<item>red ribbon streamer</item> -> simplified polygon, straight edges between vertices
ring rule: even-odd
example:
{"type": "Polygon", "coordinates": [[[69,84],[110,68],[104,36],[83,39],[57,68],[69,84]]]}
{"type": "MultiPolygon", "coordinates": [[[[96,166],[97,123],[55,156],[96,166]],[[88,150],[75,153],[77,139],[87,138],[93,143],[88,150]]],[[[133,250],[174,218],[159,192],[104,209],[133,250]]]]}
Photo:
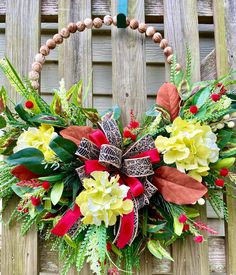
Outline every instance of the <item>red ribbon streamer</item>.
{"type": "Polygon", "coordinates": [[[104,133],[100,130],[99,129],[95,130],[92,134],[89,135],[90,142],[91,141],[98,146],[99,150],[103,144],[109,144],[109,142],[106,137],[104,133]]]}
{"type": "Polygon", "coordinates": [[[61,237],[65,235],[68,231],[75,223],[80,217],[81,215],[80,209],[78,205],[76,203],[74,206],[74,210],[69,209],[65,214],[58,222],[55,226],[51,231],[51,233],[61,237]]]}

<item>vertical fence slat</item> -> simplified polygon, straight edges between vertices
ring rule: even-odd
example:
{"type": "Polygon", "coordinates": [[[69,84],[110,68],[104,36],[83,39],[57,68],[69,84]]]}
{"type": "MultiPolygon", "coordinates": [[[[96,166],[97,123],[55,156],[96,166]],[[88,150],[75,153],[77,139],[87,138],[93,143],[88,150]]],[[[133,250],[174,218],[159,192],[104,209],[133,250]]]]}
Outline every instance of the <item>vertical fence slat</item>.
{"type": "MultiPolygon", "coordinates": [[[[59,77],[65,79],[66,87],[68,88],[77,82],[81,79],[83,80],[83,91],[85,92],[86,88],[89,87],[88,95],[86,99],[86,105],[92,107],[92,39],[92,30],[85,30],[84,32],[72,34],[63,44],[59,46],[59,77]]],[[[59,28],[65,27],[68,23],[83,20],[86,18],[91,18],[91,0],[69,0],[67,1],[59,0],[58,13],[59,28]]]]}
{"type": "MultiPolygon", "coordinates": [[[[18,71],[22,76],[27,75],[33,60],[34,55],[38,52],[40,32],[40,9],[41,1],[39,0],[32,1],[28,0],[23,1],[19,0],[8,0],[6,9],[6,54],[18,71]]],[[[19,274],[30,275],[38,275],[38,258],[37,247],[38,241],[36,229],[32,229],[25,238],[20,235],[20,223],[14,223],[11,228],[3,226],[2,241],[2,250],[1,273],[5,275],[19,274]]],[[[17,201],[15,197],[11,202],[3,214],[3,221],[7,222],[13,209],[16,207],[17,201]]],[[[19,95],[16,94],[14,90],[10,89],[8,82],[6,80],[6,86],[10,94],[11,98],[15,101],[19,100],[19,95]]]]}
{"type": "MultiPolygon", "coordinates": [[[[77,82],[81,79],[83,80],[83,91],[85,92],[86,88],[89,86],[88,96],[87,96],[85,104],[91,107],[92,105],[92,39],[91,41],[92,31],[90,30],[86,30],[82,33],[78,33],[72,34],[63,44],[59,46],[59,55],[58,59],[59,65],[59,77],[64,78],[67,89],[77,82]]],[[[62,0],[59,0],[58,7],[58,15],[59,29],[67,26],[71,22],[76,22],[82,20],[86,18],[91,18],[91,0],[70,0],[66,1],[62,0]]],[[[82,275],[86,275],[91,274],[90,269],[87,264],[80,273],[82,275]]],[[[78,274],[75,267],[70,270],[69,275],[74,275],[78,274]]]]}
{"type": "MultiPolygon", "coordinates": [[[[227,73],[230,68],[236,69],[236,43],[235,39],[236,35],[236,22],[235,18],[236,8],[236,2],[233,0],[213,0],[214,15],[215,37],[216,53],[217,75],[219,77],[227,73]]],[[[235,244],[236,228],[236,203],[235,198],[229,197],[231,196],[226,196],[226,201],[229,214],[229,218],[228,223],[225,223],[226,235],[226,254],[227,274],[231,275],[235,274],[236,268],[236,248],[235,244]]],[[[233,191],[230,188],[229,192],[233,191]]]]}
{"type": "MultiPolygon", "coordinates": [[[[117,104],[121,107],[123,123],[127,123],[129,119],[129,112],[132,108],[139,118],[140,118],[146,107],[146,71],[145,48],[145,37],[136,31],[128,29],[117,29],[116,27],[112,27],[112,74],[113,78],[112,81],[113,103],[117,104]]],[[[130,0],[128,9],[129,17],[131,18],[135,18],[141,22],[144,22],[145,17],[144,12],[144,0],[136,1],[130,0]]],[[[117,0],[111,2],[113,15],[117,15],[117,0]]]]}
{"type": "MultiPolygon", "coordinates": [[[[191,0],[187,1],[181,0],[164,0],[164,21],[165,35],[173,48],[175,53],[177,54],[177,59],[183,67],[186,63],[186,48],[188,47],[191,53],[192,63],[192,81],[200,81],[200,63],[199,42],[198,25],[197,2],[196,0],[191,0]]],[[[184,241],[178,240],[173,246],[173,258],[174,256],[173,273],[176,275],[196,275],[209,274],[208,259],[208,247],[207,242],[200,245],[194,243],[191,237],[184,241]]],[[[201,211],[201,220],[206,223],[206,208],[201,211]]],[[[207,239],[207,235],[203,236],[207,239]]]]}

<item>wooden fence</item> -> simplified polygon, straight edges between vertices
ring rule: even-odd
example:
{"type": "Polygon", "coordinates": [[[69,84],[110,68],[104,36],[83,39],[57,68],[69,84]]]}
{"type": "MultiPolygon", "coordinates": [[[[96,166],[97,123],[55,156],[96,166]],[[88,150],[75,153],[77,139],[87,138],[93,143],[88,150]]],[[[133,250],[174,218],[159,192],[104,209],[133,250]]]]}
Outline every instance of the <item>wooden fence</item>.
{"type": "MultiPolygon", "coordinates": [[[[127,120],[128,111],[132,108],[139,116],[154,99],[156,91],[162,82],[168,79],[168,67],[165,63],[160,49],[151,40],[129,30],[118,30],[113,27],[79,33],[70,38],[49,57],[41,76],[42,87],[41,92],[49,101],[52,88],[58,87],[58,80],[63,76],[68,87],[80,79],[84,81],[86,87],[92,74],[92,85],[87,102],[88,106],[92,104],[100,110],[108,107],[113,103],[118,103],[123,111],[123,121],[127,120]]],[[[179,62],[184,66],[187,45],[192,53],[193,65],[193,81],[216,77],[228,71],[229,67],[236,68],[236,0],[227,0],[129,0],[129,17],[138,19],[156,27],[167,37],[176,52],[179,62]]],[[[87,17],[103,16],[107,14],[116,15],[116,1],[79,0],[0,0],[0,57],[6,54],[23,76],[28,72],[34,56],[38,51],[40,45],[60,27],[65,26],[68,22],[81,20],[87,17]]],[[[209,240],[201,245],[196,245],[190,238],[184,243],[180,240],[172,248],[174,263],[165,260],[160,262],[147,253],[142,258],[142,269],[138,274],[143,275],[160,274],[189,275],[226,274],[231,275],[236,274],[236,246],[234,242],[236,235],[236,204],[230,197],[226,198],[229,214],[229,223],[224,225],[223,221],[218,221],[210,208],[204,209],[201,214],[203,220],[219,231],[219,236],[204,236],[209,240]]],[[[60,274],[60,267],[56,253],[50,252],[50,244],[42,241],[33,230],[23,239],[19,233],[19,225],[15,224],[12,228],[3,227],[2,231],[1,262],[1,275],[12,275],[60,274]]],[[[7,220],[16,202],[12,201],[3,216],[3,221],[7,220]]],[[[17,96],[10,88],[4,78],[0,74],[0,84],[4,83],[11,93],[12,97],[16,100],[17,96]]],[[[81,274],[90,274],[87,266],[81,274]]],[[[72,269],[70,275],[77,273],[72,269]]]]}

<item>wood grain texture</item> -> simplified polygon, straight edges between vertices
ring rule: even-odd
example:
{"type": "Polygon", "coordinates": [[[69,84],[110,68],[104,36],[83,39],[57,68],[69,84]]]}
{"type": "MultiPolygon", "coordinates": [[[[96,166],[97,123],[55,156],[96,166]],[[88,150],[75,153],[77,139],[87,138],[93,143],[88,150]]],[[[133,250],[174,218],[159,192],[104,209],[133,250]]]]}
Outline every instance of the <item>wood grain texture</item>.
{"type": "MultiPolygon", "coordinates": [[[[163,16],[164,9],[163,6],[163,0],[149,0],[145,1],[145,14],[148,16],[163,16]]],[[[94,0],[93,2],[92,0],[92,5],[93,15],[102,15],[109,14],[111,11],[111,1],[109,0],[94,0]]],[[[41,11],[42,15],[44,16],[48,16],[57,15],[58,13],[58,1],[60,0],[42,0],[41,11]]],[[[212,16],[213,12],[212,11],[212,0],[198,0],[198,12],[199,16],[212,16]]],[[[6,1],[8,0],[1,0],[0,3],[0,15],[5,15],[6,11],[6,1]]]]}
{"type": "MultiPolygon", "coordinates": [[[[165,18],[164,16],[165,35],[177,56],[178,62],[184,67],[186,60],[186,47],[187,45],[191,53],[192,61],[192,81],[200,81],[200,62],[199,39],[198,29],[197,6],[197,0],[191,0],[187,1],[181,0],[164,0],[164,10],[165,18]]],[[[200,245],[194,243],[191,236],[184,242],[180,240],[173,245],[173,259],[174,257],[173,271],[175,275],[195,275],[208,274],[208,248],[207,241],[200,245]]],[[[205,223],[207,219],[206,214],[206,210],[203,206],[200,211],[201,213],[201,220],[205,223]]],[[[208,235],[204,234],[206,241],[208,235]]],[[[167,74],[168,76],[168,69],[167,74]]]]}
{"type": "MultiPolygon", "coordinates": [[[[236,2],[228,0],[213,0],[214,15],[215,33],[216,53],[217,75],[219,77],[227,73],[230,68],[236,68],[236,51],[235,30],[236,22],[235,18],[236,6],[236,2]]],[[[227,206],[229,213],[229,221],[225,224],[226,230],[226,251],[227,273],[229,275],[235,274],[236,268],[236,248],[235,244],[236,228],[236,203],[235,199],[229,196],[226,196],[226,200],[227,206]]]]}
{"type": "MultiPolygon", "coordinates": [[[[91,40],[92,30],[86,30],[85,32],[72,34],[59,48],[59,78],[63,77],[65,79],[66,87],[69,88],[76,83],[81,79],[83,80],[83,91],[85,91],[88,86],[90,87],[88,93],[86,100],[86,106],[92,106],[92,85],[90,80],[92,77],[92,44],[91,40]]],[[[91,16],[91,1],[83,0],[71,0],[67,1],[59,0],[59,28],[65,27],[70,22],[76,22],[84,19],[91,16]]]]}
{"type": "MultiPolygon", "coordinates": [[[[32,0],[25,0],[24,2],[20,0],[8,0],[6,7],[6,31],[5,52],[8,57],[21,75],[27,75],[33,60],[34,56],[38,51],[39,46],[40,24],[40,0],[30,1],[32,0]]],[[[2,274],[7,275],[16,275],[20,274],[29,275],[38,275],[38,248],[37,231],[33,229],[24,237],[20,236],[20,228],[19,224],[14,224],[11,228],[3,227],[2,246],[2,274]]],[[[14,199],[3,214],[3,221],[6,222],[9,218],[10,214],[16,205],[17,201],[18,200],[14,199]]],[[[15,91],[10,88],[8,83],[6,80],[4,84],[6,86],[11,98],[16,103],[19,96],[15,91]]]]}
{"type": "MultiPolygon", "coordinates": [[[[119,104],[122,110],[122,117],[124,125],[129,122],[129,112],[132,108],[139,119],[146,107],[146,77],[145,54],[145,36],[130,29],[119,29],[113,26],[112,31],[112,74],[113,78],[112,80],[113,104],[119,104]]],[[[134,17],[138,20],[144,22],[144,0],[137,1],[133,1],[129,1],[129,17],[134,17]]],[[[112,2],[112,13],[117,14],[116,7],[117,9],[117,0],[112,2]]]]}
{"type": "Polygon", "coordinates": [[[216,66],[216,53],[214,48],[206,57],[205,57],[201,63],[201,79],[203,80],[216,79],[217,75],[216,66]]]}

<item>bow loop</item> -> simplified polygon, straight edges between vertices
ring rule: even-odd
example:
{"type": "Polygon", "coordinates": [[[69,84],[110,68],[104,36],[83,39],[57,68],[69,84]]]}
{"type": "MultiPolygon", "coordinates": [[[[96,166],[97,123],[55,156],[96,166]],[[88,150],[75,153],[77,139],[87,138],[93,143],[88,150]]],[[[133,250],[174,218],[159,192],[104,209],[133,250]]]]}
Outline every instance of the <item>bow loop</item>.
{"type": "Polygon", "coordinates": [[[110,167],[112,166],[119,169],[121,167],[122,163],[122,150],[112,145],[108,144],[105,144],[101,146],[99,157],[99,163],[109,168],[110,167]]]}

